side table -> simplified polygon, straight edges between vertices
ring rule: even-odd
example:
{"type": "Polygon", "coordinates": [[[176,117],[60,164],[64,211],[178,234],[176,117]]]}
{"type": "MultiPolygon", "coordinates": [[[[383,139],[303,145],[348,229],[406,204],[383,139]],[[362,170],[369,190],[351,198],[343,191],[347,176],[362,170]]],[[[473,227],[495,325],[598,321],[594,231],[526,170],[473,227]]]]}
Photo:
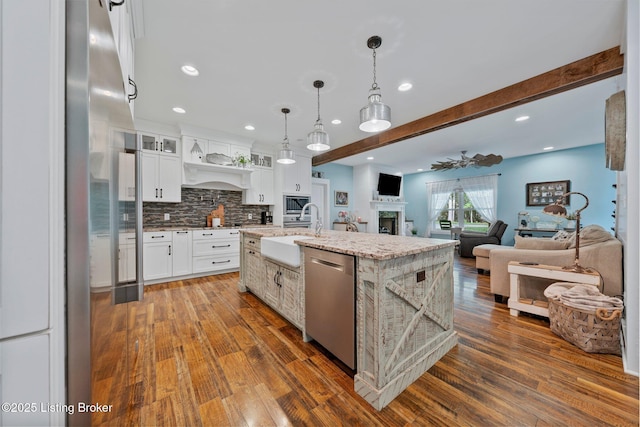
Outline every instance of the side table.
{"type": "Polygon", "coordinates": [[[538,315],[548,317],[548,301],[534,301],[520,298],[520,276],[528,276],[551,279],[561,282],[570,282],[600,286],[601,280],[599,273],[579,273],[568,270],[565,270],[561,267],[538,264],[525,264],[515,261],[511,261],[508,265],[508,271],[510,274],[510,296],[508,302],[511,316],[518,316],[520,311],[538,315]]]}

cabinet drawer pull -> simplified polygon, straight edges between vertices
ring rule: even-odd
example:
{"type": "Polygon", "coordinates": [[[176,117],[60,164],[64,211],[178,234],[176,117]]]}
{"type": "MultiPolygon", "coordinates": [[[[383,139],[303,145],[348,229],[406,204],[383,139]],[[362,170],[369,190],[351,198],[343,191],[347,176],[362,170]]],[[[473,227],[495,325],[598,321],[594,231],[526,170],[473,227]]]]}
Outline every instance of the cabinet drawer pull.
{"type": "Polygon", "coordinates": [[[217,248],[228,247],[232,246],[229,244],[227,245],[212,245],[212,248],[217,248]]]}
{"type": "Polygon", "coordinates": [[[233,235],[237,235],[240,233],[238,232],[231,232],[228,234],[233,235]]]}
{"type": "Polygon", "coordinates": [[[232,261],[230,260],[225,260],[227,261],[223,261],[215,262],[217,261],[212,261],[212,264],[216,264],[229,263],[232,261]]]}
{"type": "Polygon", "coordinates": [[[187,231],[178,231],[175,233],[180,234],[186,234],[189,232],[187,231]]]}
{"type": "Polygon", "coordinates": [[[212,233],[203,233],[202,236],[211,236],[214,234],[212,233]]]}
{"type": "Polygon", "coordinates": [[[161,236],[151,236],[152,239],[159,238],[164,238],[165,236],[163,235],[159,235],[161,236]]]}
{"type": "Polygon", "coordinates": [[[171,245],[169,245],[168,248],[169,250],[168,255],[171,255],[171,245]]]}

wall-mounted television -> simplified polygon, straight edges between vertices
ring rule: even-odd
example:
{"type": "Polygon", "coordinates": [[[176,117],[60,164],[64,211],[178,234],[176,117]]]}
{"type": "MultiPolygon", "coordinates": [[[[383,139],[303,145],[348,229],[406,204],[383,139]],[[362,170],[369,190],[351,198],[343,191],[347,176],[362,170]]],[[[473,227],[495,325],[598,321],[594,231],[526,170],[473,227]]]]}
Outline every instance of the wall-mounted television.
{"type": "Polygon", "coordinates": [[[383,173],[379,173],[379,176],[377,190],[379,195],[384,196],[400,196],[401,176],[393,175],[383,173]]]}

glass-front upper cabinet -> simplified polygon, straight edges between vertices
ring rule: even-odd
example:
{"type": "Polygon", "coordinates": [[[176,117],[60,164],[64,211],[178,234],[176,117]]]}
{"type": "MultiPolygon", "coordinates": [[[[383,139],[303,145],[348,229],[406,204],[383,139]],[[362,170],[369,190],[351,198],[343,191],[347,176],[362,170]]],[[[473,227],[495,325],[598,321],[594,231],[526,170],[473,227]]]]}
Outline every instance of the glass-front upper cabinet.
{"type": "Polygon", "coordinates": [[[148,151],[152,151],[166,154],[177,155],[179,154],[178,142],[178,138],[163,136],[147,133],[140,133],[141,145],[143,150],[148,151]]]}
{"type": "Polygon", "coordinates": [[[160,138],[161,144],[161,150],[163,153],[170,154],[178,154],[178,139],[176,138],[168,137],[164,136],[160,138]]]}

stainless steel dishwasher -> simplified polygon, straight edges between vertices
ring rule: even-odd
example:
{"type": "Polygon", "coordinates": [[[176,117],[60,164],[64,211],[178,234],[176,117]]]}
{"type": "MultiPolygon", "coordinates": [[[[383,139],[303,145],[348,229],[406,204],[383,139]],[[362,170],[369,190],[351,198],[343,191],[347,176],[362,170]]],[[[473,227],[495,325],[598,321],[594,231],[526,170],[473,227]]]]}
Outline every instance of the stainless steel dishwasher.
{"type": "Polygon", "coordinates": [[[355,369],[356,362],[355,351],[355,260],[353,256],[305,247],[304,251],[305,265],[305,324],[306,334],[325,348],[350,368],[355,369]]]}

